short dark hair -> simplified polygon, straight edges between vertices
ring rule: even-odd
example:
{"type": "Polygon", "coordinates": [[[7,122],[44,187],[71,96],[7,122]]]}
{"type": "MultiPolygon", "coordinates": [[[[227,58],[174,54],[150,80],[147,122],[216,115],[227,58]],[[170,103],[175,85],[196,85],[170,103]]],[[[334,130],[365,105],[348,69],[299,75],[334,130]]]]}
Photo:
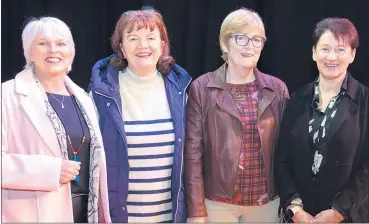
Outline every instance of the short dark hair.
{"type": "Polygon", "coordinates": [[[358,48],[359,44],[359,38],[357,30],[352,22],[345,18],[325,18],[316,24],[316,26],[312,36],[313,44],[315,48],[317,44],[321,37],[325,32],[329,31],[334,35],[337,40],[342,39],[348,42],[352,49],[354,49],[358,48]]]}

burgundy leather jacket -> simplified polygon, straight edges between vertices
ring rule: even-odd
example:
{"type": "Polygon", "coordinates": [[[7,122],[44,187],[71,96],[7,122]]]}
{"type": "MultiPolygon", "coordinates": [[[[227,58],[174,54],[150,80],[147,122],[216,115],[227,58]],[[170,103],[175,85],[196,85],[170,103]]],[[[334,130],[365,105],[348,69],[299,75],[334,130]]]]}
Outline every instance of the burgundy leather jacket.
{"type": "MultiPolygon", "coordinates": [[[[199,77],[191,84],[187,107],[186,141],[184,154],[187,213],[187,217],[206,217],[205,197],[218,197],[229,199],[234,195],[234,188],[243,138],[243,131],[240,114],[230,92],[226,88],[226,63],[214,72],[207,73],[199,77]]],[[[260,72],[255,67],[254,72],[258,85],[259,96],[257,124],[261,142],[262,153],[267,179],[267,188],[270,199],[274,199],[276,195],[274,180],[273,160],[275,147],[277,143],[282,115],[289,96],[288,90],[285,84],[277,78],[260,72]]]]}

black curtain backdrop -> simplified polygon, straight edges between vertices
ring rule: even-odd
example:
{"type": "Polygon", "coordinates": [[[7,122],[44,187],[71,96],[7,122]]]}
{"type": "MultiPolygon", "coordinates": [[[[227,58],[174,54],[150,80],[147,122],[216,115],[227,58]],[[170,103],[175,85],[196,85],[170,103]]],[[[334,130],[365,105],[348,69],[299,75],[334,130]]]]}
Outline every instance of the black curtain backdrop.
{"type": "Polygon", "coordinates": [[[107,56],[112,53],[109,40],[120,14],[128,10],[140,9],[144,6],[150,6],[162,13],[167,26],[171,45],[171,53],[179,64],[185,68],[194,79],[205,72],[214,70],[223,63],[220,54],[218,39],[221,23],[227,14],[240,7],[252,8],[260,14],[265,24],[267,41],[258,65],[260,70],[273,75],[285,81],[291,93],[317,76],[316,64],[312,60],[312,48],[311,35],[315,24],[324,17],[346,17],[354,23],[358,30],[360,37],[360,43],[354,63],[348,69],[356,79],[369,86],[368,72],[369,68],[369,0],[363,0],[150,0],[142,1],[136,0],[3,0],[1,14],[1,70],[2,82],[11,79],[21,70],[25,63],[21,40],[21,33],[24,26],[24,21],[30,17],[51,16],[57,17],[65,22],[71,28],[76,46],[76,55],[70,75],[73,80],[83,88],[87,88],[91,74],[91,69],[96,61],[107,56]]]}

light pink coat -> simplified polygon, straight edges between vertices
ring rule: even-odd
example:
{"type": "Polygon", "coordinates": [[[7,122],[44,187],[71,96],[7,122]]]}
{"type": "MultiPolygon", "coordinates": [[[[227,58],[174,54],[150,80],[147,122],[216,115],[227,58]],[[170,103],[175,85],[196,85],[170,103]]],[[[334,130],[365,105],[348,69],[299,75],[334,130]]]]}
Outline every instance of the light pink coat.
{"type": "MultiPolygon", "coordinates": [[[[13,79],[2,84],[2,184],[2,222],[73,222],[73,215],[71,197],[71,187],[69,183],[60,186],[59,181],[62,158],[61,152],[54,129],[46,113],[46,107],[43,101],[43,97],[35,82],[31,70],[24,70],[13,79]]],[[[91,98],[66,75],[66,85],[81,103],[87,114],[93,126],[99,141],[103,145],[96,112],[91,98]]],[[[107,184],[106,164],[104,151],[102,151],[100,165],[101,169],[100,178],[99,218],[100,222],[111,222],[109,211],[107,184]]]]}

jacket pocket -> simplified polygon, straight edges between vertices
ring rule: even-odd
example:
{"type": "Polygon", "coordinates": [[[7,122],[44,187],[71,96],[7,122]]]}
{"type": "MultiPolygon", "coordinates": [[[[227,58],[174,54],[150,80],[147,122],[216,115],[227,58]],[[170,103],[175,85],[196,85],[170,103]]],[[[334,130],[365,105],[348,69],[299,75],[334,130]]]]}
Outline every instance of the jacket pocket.
{"type": "Polygon", "coordinates": [[[36,200],[36,195],[34,191],[10,190],[2,190],[3,195],[5,193],[2,197],[2,222],[40,222],[38,215],[39,212],[36,200]]]}

